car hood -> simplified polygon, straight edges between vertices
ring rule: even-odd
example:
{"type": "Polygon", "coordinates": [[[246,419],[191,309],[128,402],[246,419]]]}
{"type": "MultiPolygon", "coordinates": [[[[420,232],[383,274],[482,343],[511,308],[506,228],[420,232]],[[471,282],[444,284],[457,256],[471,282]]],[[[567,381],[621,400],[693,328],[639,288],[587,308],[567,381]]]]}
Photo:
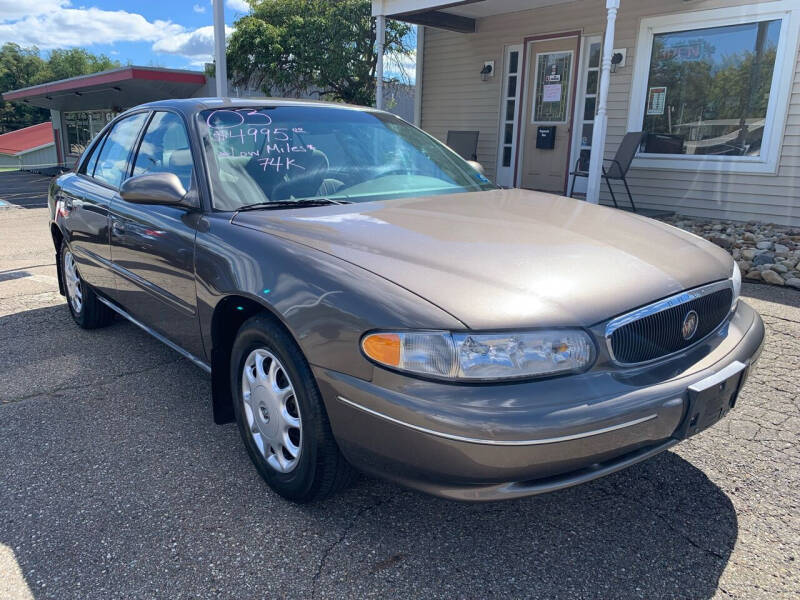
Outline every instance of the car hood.
{"type": "Polygon", "coordinates": [[[732,260],[724,251],[698,237],[655,221],[622,211],[543,193],[521,190],[492,191],[277,211],[250,211],[236,214],[234,223],[298,242],[362,267],[423,297],[474,329],[549,326],[588,326],[683,290],[731,276],[732,260]]]}

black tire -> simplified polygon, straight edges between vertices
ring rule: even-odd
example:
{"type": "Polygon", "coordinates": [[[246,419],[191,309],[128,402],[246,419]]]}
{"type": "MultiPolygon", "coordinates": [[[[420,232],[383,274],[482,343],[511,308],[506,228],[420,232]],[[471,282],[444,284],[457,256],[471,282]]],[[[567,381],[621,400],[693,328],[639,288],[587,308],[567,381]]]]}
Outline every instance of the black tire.
{"type": "Polygon", "coordinates": [[[71,255],[71,251],[65,241],[62,243],[58,256],[58,267],[63,283],[68,307],[75,322],[83,329],[94,329],[106,326],[114,320],[114,312],[98,300],[97,295],[91,287],[81,278],[73,259],[73,264],[77,280],[75,284],[80,292],[80,303],[74,301],[68,278],[70,278],[69,270],[65,265],[65,259],[71,255]]]}
{"type": "Polygon", "coordinates": [[[280,325],[266,314],[252,316],[240,328],[232,349],[230,365],[230,377],[235,415],[243,442],[257,470],[273,490],[285,498],[297,503],[306,503],[325,499],[347,486],[352,480],[354,471],[341,453],[333,435],[321,395],[309,366],[299,347],[280,325]],[[288,379],[287,383],[295,389],[291,396],[297,404],[302,425],[302,434],[299,441],[299,455],[291,471],[283,473],[273,468],[256,443],[245,413],[243,382],[245,363],[256,350],[263,350],[277,358],[288,379]]]}

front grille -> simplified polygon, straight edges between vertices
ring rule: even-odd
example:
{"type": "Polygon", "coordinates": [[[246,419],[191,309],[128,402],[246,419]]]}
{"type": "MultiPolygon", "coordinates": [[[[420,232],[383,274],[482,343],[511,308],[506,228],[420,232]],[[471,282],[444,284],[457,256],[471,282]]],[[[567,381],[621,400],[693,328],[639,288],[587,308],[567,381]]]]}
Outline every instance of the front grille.
{"type": "Polygon", "coordinates": [[[732,305],[732,289],[728,286],[721,288],[720,283],[697,290],[688,292],[675,297],[638,310],[612,321],[607,329],[607,339],[614,359],[620,364],[634,364],[648,362],[680,351],[701,340],[714,331],[727,317],[732,305]],[[696,311],[698,318],[697,330],[688,340],[684,339],[683,330],[684,321],[690,311],[696,311]]]}

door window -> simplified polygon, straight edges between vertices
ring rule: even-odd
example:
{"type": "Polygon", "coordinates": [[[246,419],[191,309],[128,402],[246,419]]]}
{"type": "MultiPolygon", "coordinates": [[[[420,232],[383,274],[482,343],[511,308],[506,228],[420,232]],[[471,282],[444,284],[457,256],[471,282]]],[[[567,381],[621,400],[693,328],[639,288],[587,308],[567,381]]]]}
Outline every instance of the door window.
{"type": "Polygon", "coordinates": [[[116,123],[106,139],[100,152],[94,172],[94,178],[104,182],[118,189],[124,179],[128,170],[128,159],[133,145],[146,117],[146,113],[138,113],[116,123]]]}
{"type": "Polygon", "coordinates": [[[532,122],[537,123],[562,123],[568,120],[568,112],[571,74],[573,54],[571,51],[563,51],[537,54],[535,85],[534,112],[532,122]]]}
{"type": "Polygon", "coordinates": [[[155,113],[145,132],[134,162],[133,176],[149,173],[173,173],[179,178],[185,189],[189,190],[191,182],[193,165],[188,136],[182,119],[177,115],[170,112],[160,111],[155,113]]]}

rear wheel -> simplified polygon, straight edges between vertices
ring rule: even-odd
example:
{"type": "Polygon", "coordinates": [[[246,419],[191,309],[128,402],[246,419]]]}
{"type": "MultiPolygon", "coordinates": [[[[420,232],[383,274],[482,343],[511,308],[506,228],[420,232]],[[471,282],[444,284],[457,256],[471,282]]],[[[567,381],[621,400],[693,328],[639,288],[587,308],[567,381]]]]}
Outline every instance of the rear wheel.
{"type": "Polygon", "coordinates": [[[321,396],[309,367],[299,348],[280,326],[265,315],[258,315],[243,323],[233,347],[231,361],[231,382],[236,418],[244,444],[256,468],[272,489],[285,498],[300,503],[324,499],[347,485],[352,477],[352,469],[341,454],[333,436],[321,396]]]}
{"type": "Polygon", "coordinates": [[[85,329],[93,329],[108,325],[113,319],[114,312],[99,301],[95,292],[80,276],[74,256],[66,243],[62,242],[59,265],[64,283],[68,307],[73,318],[78,325],[85,329]]]}

